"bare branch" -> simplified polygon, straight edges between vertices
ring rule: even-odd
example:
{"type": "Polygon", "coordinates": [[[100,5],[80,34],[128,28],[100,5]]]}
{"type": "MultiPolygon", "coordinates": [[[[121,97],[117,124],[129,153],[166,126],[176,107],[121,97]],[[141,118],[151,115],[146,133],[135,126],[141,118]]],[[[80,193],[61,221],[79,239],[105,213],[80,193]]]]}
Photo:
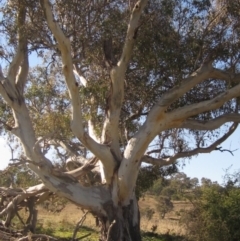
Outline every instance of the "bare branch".
{"type": "Polygon", "coordinates": [[[221,152],[228,152],[233,156],[234,156],[233,152],[237,151],[237,149],[233,150],[224,149],[220,146],[221,147],[216,147],[215,150],[217,150],[221,152]]]}
{"type": "Polygon", "coordinates": [[[57,239],[51,236],[44,234],[31,234],[29,235],[28,235],[24,237],[19,238],[18,241],[26,241],[35,239],[38,240],[43,240],[41,239],[52,241],[56,241],[60,239],[57,239]]]}
{"type": "Polygon", "coordinates": [[[76,76],[77,74],[77,76],[79,79],[81,83],[84,87],[87,87],[88,82],[87,81],[82,75],[80,75],[76,69],[75,65],[74,67],[74,70],[73,71],[76,76]]]}
{"type": "Polygon", "coordinates": [[[210,100],[200,102],[200,103],[190,105],[179,108],[178,109],[173,111],[169,114],[171,119],[175,121],[180,120],[182,119],[181,123],[182,125],[182,121],[187,119],[187,118],[198,114],[204,112],[219,108],[220,107],[227,101],[238,96],[239,96],[240,88],[240,84],[239,84],[234,87],[218,95],[214,98],[210,100]]]}
{"type": "Polygon", "coordinates": [[[18,189],[16,193],[17,194],[16,197],[14,194],[15,190],[9,189],[3,190],[9,195],[11,192],[11,196],[15,196],[11,202],[7,205],[7,207],[3,209],[0,213],[0,217],[1,217],[6,214],[12,212],[12,210],[16,209],[19,204],[25,199],[29,197],[34,196],[37,194],[41,193],[41,192],[45,191],[45,189],[44,185],[40,184],[41,185],[38,185],[28,189],[25,191],[22,189],[20,193],[18,189]]]}
{"type": "Polygon", "coordinates": [[[88,172],[94,170],[92,169],[96,169],[96,164],[98,160],[95,158],[93,158],[93,159],[89,161],[82,166],[76,169],[66,172],[66,173],[71,175],[76,178],[78,178],[83,175],[87,174],[88,172]]]}
{"type": "Polygon", "coordinates": [[[223,70],[215,68],[213,68],[212,73],[212,78],[214,78],[222,80],[229,82],[235,83],[239,83],[240,81],[240,74],[233,74],[223,70]]]}
{"type": "Polygon", "coordinates": [[[144,162],[160,166],[164,166],[169,165],[175,163],[178,159],[183,158],[191,157],[192,156],[203,153],[209,153],[216,150],[220,151],[223,150],[219,147],[218,146],[225,141],[228,137],[232,135],[233,133],[237,128],[238,124],[236,123],[235,123],[229,128],[228,132],[208,147],[204,148],[199,147],[194,149],[190,151],[182,152],[176,154],[170,157],[166,158],[159,158],[161,159],[151,157],[151,156],[146,155],[140,160],[143,162],[144,162]]]}
{"type": "Polygon", "coordinates": [[[100,140],[99,135],[98,135],[96,130],[94,117],[96,116],[97,109],[98,105],[97,104],[94,96],[92,96],[90,100],[90,111],[91,115],[88,121],[88,129],[90,137],[94,139],[95,141],[99,142],[100,140]]]}
{"type": "Polygon", "coordinates": [[[118,65],[119,68],[124,68],[124,74],[126,70],[131,57],[132,56],[133,46],[135,42],[137,36],[137,32],[139,27],[139,20],[142,12],[146,5],[148,1],[146,0],[139,0],[135,5],[133,9],[132,13],[128,27],[127,33],[123,50],[120,60],[117,65],[118,65]]]}
{"type": "MultiPolygon", "coordinates": [[[[180,85],[173,88],[161,97],[160,99],[154,106],[149,113],[147,119],[140,129],[129,141],[124,153],[124,159],[121,164],[119,171],[119,176],[125,175],[128,176],[133,176],[132,180],[137,179],[136,165],[140,165],[141,160],[142,156],[147,148],[149,144],[158,133],[162,131],[176,126],[178,127],[182,124],[184,116],[180,119],[177,115],[171,115],[165,112],[168,106],[181,96],[192,88],[197,84],[211,77],[212,77],[212,61],[208,61],[210,62],[205,62],[202,66],[188,77],[181,81],[180,85]],[[130,173],[135,173],[135,177],[130,173]],[[134,159],[131,157],[134,156],[134,159]]],[[[129,183],[124,183],[124,179],[121,179],[123,196],[127,195],[124,190],[129,183]]],[[[132,182],[132,189],[134,184],[132,182]]]]}
{"type": "Polygon", "coordinates": [[[22,92],[24,83],[26,82],[26,80],[28,72],[28,63],[27,42],[27,36],[25,30],[26,10],[26,5],[20,0],[18,0],[19,10],[17,19],[18,31],[18,45],[17,52],[13,60],[10,65],[7,77],[13,87],[15,84],[15,80],[18,85],[20,92],[22,92]],[[21,66],[22,65],[20,72],[19,69],[21,66]],[[19,74],[18,78],[17,79],[18,72],[19,74]]]}
{"type": "Polygon", "coordinates": [[[62,60],[63,64],[63,72],[67,84],[70,97],[72,104],[72,120],[71,127],[73,131],[80,141],[100,159],[104,163],[105,163],[108,168],[108,175],[110,175],[105,178],[110,182],[111,178],[115,165],[114,159],[112,154],[110,151],[108,146],[99,144],[95,141],[84,131],[83,124],[83,120],[81,110],[81,102],[79,96],[79,92],[78,85],[75,78],[74,73],[73,64],[71,54],[71,47],[69,39],[66,37],[55,20],[54,21],[53,15],[51,10],[51,6],[48,0],[41,0],[40,2],[42,7],[49,27],[52,32],[58,43],[59,50],[61,51],[62,60]]]}
{"type": "Polygon", "coordinates": [[[54,135],[52,134],[54,133],[51,133],[41,138],[34,144],[33,149],[34,154],[37,156],[38,160],[38,165],[42,167],[46,165],[47,163],[48,168],[52,169],[53,166],[50,160],[44,156],[44,155],[40,150],[40,146],[39,144],[46,139],[54,135]]]}
{"type": "Polygon", "coordinates": [[[28,54],[27,49],[26,51],[25,49],[24,56],[21,68],[20,69],[19,73],[16,78],[16,82],[17,88],[20,94],[23,95],[24,88],[25,86],[26,81],[27,83],[27,78],[29,69],[28,54]]]}
{"type": "Polygon", "coordinates": [[[208,62],[210,63],[204,63],[199,69],[194,72],[188,77],[182,80],[180,85],[173,88],[161,97],[159,101],[157,102],[149,113],[147,121],[151,121],[159,118],[170,104],[171,104],[185,93],[198,84],[207,79],[211,77],[213,77],[212,72],[213,67],[212,66],[212,62],[208,62]]]}
{"type": "Polygon", "coordinates": [[[229,114],[225,114],[218,117],[214,119],[206,121],[201,121],[188,119],[181,124],[180,128],[184,128],[194,130],[213,130],[218,128],[222,125],[228,122],[234,122],[239,123],[240,121],[240,114],[235,113],[231,113],[229,114]]]}
{"type": "Polygon", "coordinates": [[[139,27],[139,20],[142,12],[144,8],[147,3],[147,0],[139,0],[135,5],[133,9],[129,23],[126,37],[123,49],[122,54],[119,61],[116,66],[112,68],[110,73],[111,79],[111,85],[110,94],[108,98],[107,105],[107,114],[104,125],[102,135],[102,143],[110,143],[110,147],[115,156],[117,160],[121,160],[121,153],[119,143],[119,128],[118,130],[120,111],[121,113],[122,104],[124,96],[124,85],[125,73],[127,69],[133,51],[133,47],[137,36],[137,32],[139,27]]]}
{"type": "Polygon", "coordinates": [[[72,241],[74,241],[76,237],[78,231],[84,222],[88,213],[87,211],[85,214],[84,212],[84,214],[78,222],[74,230],[73,237],[72,236],[72,241]]]}

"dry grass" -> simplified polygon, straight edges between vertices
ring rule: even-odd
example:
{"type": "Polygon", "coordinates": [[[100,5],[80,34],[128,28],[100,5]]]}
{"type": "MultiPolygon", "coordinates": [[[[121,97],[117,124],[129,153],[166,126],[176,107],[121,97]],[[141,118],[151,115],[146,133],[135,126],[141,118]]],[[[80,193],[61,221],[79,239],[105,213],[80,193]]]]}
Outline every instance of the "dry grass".
{"type": "MultiPolygon", "coordinates": [[[[142,215],[141,218],[141,229],[145,231],[151,231],[152,225],[157,225],[156,232],[160,234],[174,234],[181,235],[185,233],[183,228],[180,226],[179,221],[180,216],[178,215],[180,212],[191,208],[191,204],[187,202],[179,201],[174,201],[174,209],[169,213],[167,213],[164,219],[161,219],[159,215],[156,211],[156,206],[157,202],[153,196],[147,196],[139,201],[140,211],[143,215],[145,208],[152,208],[155,212],[151,220],[147,220],[146,216],[142,215]]],[[[83,216],[83,211],[78,207],[73,204],[69,203],[60,213],[55,213],[49,212],[41,207],[38,208],[39,212],[39,224],[46,228],[51,228],[64,226],[69,225],[74,226],[79,220],[83,216]]],[[[96,230],[97,228],[95,224],[95,219],[92,215],[88,215],[83,225],[96,230]]]]}
{"type": "Polygon", "coordinates": [[[157,225],[157,227],[156,232],[160,234],[174,234],[181,235],[185,234],[185,231],[179,222],[181,212],[191,209],[192,205],[188,202],[182,201],[175,201],[173,202],[174,206],[173,210],[165,215],[165,217],[163,220],[159,215],[156,210],[157,201],[155,200],[154,196],[149,196],[149,195],[139,201],[140,211],[142,213],[144,213],[144,209],[148,208],[152,208],[155,212],[151,220],[147,220],[146,216],[142,215],[141,220],[141,229],[145,231],[151,231],[151,229],[153,225],[157,225]]]}

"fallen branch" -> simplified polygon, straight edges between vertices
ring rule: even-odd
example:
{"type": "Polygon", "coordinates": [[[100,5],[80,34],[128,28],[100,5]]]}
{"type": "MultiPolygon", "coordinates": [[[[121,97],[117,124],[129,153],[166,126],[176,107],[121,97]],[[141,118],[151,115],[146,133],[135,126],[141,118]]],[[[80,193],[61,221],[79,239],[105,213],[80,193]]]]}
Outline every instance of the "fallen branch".
{"type": "Polygon", "coordinates": [[[60,239],[57,239],[51,236],[43,234],[32,234],[28,235],[24,237],[18,239],[15,241],[26,241],[33,240],[31,241],[36,240],[40,240],[44,241],[41,239],[44,238],[44,240],[49,241],[57,241],[60,239]]]}

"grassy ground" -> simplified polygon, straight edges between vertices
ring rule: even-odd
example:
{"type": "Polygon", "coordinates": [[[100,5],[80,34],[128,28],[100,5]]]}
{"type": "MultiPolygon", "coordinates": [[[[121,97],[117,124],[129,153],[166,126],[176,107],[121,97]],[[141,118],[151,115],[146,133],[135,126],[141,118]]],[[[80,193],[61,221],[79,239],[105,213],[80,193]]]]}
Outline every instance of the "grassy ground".
{"type": "MultiPolygon", "coordinates": [[[[191,205],[189,203],[180,201],[174,203],[174,210],[167,214],[162,220],[156,210],[156,200],[151,196],[147,196],[140,200],[139,203],[141,215],[141,229],[143,232],[143,241],[184,241],[183,237],[185,232],[183,228],[179,222],[180,215],[183,211],[191,208],[191,205]],[[147,207],[153,209],[155,212],[150,221],[145,215],[147,207]],[[156,230],[152,233],[152,227],[155,226],[156,230]]],[[[55,213],[49,212],[45,209],[41,207],[38,207],[39,212],[38,219],[38,228],[37,233],[43,233],[48,234],[56,237],[67,238],[71,238],[76,224],[83,215],[83,211],[81,209],[70,203],[59,213],[55,213]]],[[[87,216],[83,226],[78,233],[78,238],[85,236],[87,237],[80,240],[89,241],[93,241],[98,240],[98,229],[96,226],[94,217],[89,214],[87,216]]]]}

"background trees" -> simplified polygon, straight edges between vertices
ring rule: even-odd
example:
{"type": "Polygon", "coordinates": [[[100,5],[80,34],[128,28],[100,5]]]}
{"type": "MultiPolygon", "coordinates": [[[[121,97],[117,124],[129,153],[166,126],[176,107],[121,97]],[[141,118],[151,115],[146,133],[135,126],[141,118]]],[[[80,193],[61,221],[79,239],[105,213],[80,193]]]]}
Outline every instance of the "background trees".
{"type": "Polygon", "coordinates": [[[224,241],[231,240],[238,240],[240,235],[237,227],[238,227],[240,219],[239,218],[239,195],[240,195],[238,174],[226,177],[224,186],[214,183],[203,184],[199,190],[199,193],[192,200],[194,206],[192,210],[188,211],[183,217],[183,223],[186,227],[187,233],[191,241],[192,240],[220,240],[224,241]]]}

